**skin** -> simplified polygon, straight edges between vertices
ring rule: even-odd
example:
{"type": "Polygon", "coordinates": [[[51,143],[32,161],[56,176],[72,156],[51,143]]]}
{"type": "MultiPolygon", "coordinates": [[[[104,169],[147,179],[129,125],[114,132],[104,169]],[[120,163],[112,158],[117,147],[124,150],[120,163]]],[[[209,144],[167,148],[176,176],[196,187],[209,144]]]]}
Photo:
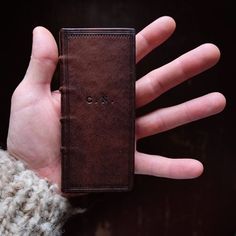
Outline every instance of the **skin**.
{"type": "MultiPolygon", "coordinates": [[[[60,187],[61,170],[60,153],[60,95],[59,91],[51,91],[50,85],[58,60],[58,49],[55,40],[50,32],[45,27],[36,27],[33,31],[33,37],[32,52],[30,62],[24,78],[15,90],[12,96],[11,110],[9,128],[7,142],[7,147],[10,154],[21,160],[41,177],[47,178],[51,182],[56,184],[60,187]]],[[[171,62],[150,72],[141,78],[136,83],[136,106],[137,108],[149,103],[173,87],[210,68],[216,64],[220,57],[220,51],[214,44],[204,44],[188,52],[171,62]]],[[[150,113],[136,119],[136,140],[145,137],[172,129],[181,125],[219,113],[224,109],[226,102],[224,96],[218,92],[214,92],[175,106],[158,109],[150,113]]],[[[198,160],[184,158],[172,159],[157,155],[151,155],[135,151],[135,173],[175,179],[186,179],[198,177],[203,171],[203,166],[198,160]]],[[[156,20],[139,32],[136,36],[136,59],[137,63],[172,35],[175,29],[175,22],[171,17],[165,16],[156,20]]]]}

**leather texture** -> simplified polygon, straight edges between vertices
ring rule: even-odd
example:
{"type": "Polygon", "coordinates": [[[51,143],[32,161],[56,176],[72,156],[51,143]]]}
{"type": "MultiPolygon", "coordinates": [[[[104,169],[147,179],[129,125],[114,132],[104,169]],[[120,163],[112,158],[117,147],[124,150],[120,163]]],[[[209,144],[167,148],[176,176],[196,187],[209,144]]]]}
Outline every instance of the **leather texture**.
{"type": "Polygon", "coordinates": [[[129,191],[133,188],[134,165],[135,133],[135,30],[132,28],[64,28],[60,30],[59,38],[60,46],[60,69],[61,85],[60,89],[62,97],[61,102],[62,107],[61,112],[61,145],[62,167],[62,192],[80,192],[129,191]]]}

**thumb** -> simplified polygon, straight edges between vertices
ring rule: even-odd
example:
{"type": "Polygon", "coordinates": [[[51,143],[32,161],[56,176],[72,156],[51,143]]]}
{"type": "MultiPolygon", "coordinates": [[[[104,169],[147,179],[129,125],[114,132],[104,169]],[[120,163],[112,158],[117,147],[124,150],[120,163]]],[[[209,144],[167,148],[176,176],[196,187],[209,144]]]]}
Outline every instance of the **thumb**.
{"type": "Polygon", "coordinates": [[[58,59],[58,50],[56,42],[52,34],[44,27],[39,26],[33,29],[33,38],[31,58],[24,80],[28,83],[32,84],[34,86],[36,85],[45,87],[46,86],[50,88],[51,79],[52,79],[54,71],[55,71],[58,59]]]}

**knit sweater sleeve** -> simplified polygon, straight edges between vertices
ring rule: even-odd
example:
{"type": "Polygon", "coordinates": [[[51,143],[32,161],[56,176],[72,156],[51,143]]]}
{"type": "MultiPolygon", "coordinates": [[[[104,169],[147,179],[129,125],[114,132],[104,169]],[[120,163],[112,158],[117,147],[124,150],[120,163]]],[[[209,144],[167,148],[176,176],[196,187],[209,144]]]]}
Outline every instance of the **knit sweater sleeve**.
{"type": "Polygon", "coordinates": [[[44,236],[57,236],[62,234],[62,227],[67,219],[74,214],[78,212],[79,209],[73,209],[68,200],[57,193],[57,186],[51,184],[45,179],[40,178],[32,171],[27,169],[21,161],[11,157],[7,151],[0,150],[0,235],[4,235],[11,236],[11,235],[24,236],[28,235],[35,236],[43,235],[44,236]]]}

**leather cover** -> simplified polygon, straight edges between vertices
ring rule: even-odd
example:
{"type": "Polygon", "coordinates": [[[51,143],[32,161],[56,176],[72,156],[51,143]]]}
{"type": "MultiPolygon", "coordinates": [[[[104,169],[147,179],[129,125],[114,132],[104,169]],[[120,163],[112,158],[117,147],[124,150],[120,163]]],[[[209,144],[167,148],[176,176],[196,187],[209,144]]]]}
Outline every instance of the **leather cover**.
{"type": "Polygon", "coordinates": [[[60,91],[62,96],[61,101],[62,108],[61,113],[61,131],[62,137],[61,141],[62,167],[62,192],[71,192],[128,191],[132,189],[134,172],[135,125],[135,30],[131,28],[64,28],[60,30],[60,57],[61,65],[60,69],[61,83],[60,91]]]}

